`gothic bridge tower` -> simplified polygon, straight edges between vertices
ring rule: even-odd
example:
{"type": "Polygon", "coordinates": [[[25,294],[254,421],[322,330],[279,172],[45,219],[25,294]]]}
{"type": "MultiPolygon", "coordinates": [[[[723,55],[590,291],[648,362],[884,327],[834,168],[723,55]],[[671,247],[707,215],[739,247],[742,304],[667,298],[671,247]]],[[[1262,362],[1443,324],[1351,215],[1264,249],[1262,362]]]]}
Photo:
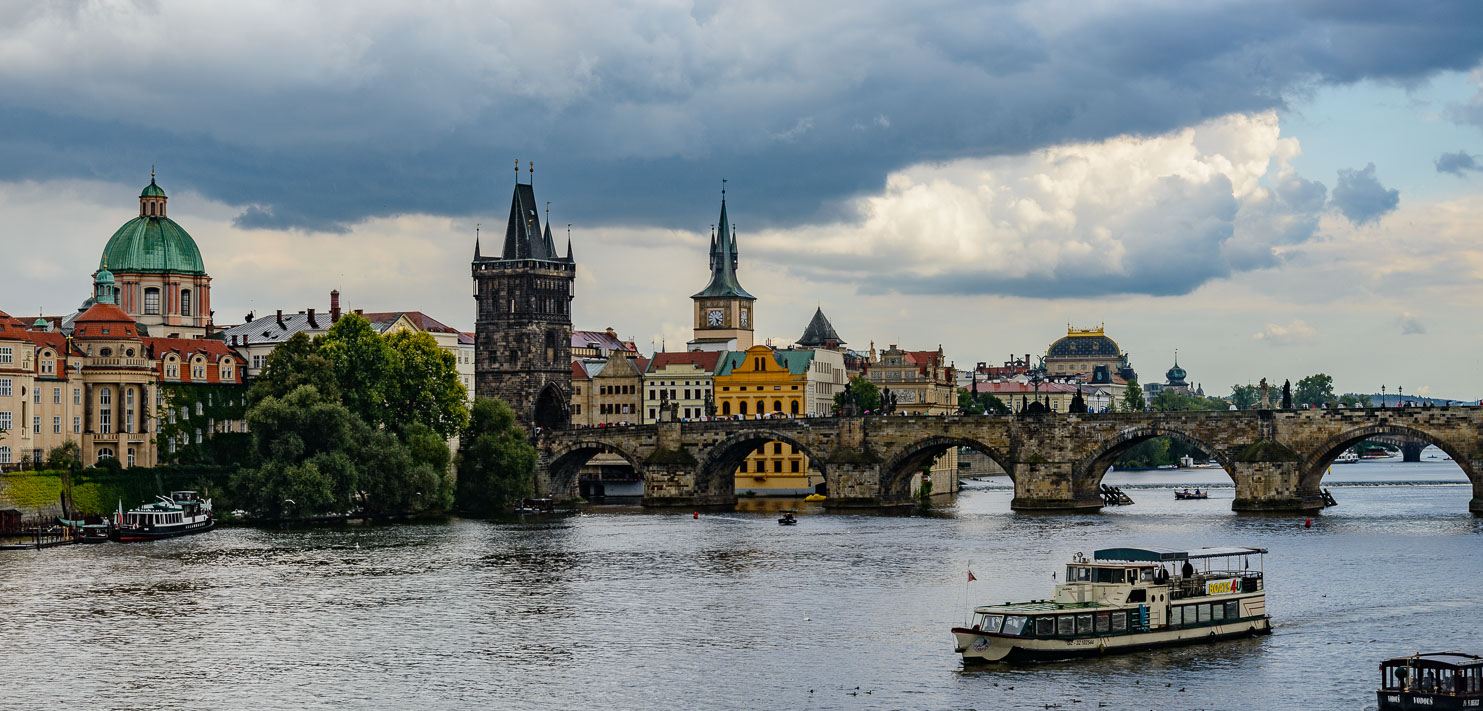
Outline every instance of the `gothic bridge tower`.
{"type": "Polygon", "coordinates": [[[512,407],[518,420],[528,428],[563,429],[570,424],[571,370],[570,348],[572,327],[570,306],[574,293],[575,266],[569,237],[566,256],[557,256],[549,224],[542,227],[531,183],[520,184],[517,178],[501,257],[482,256],[477,236],[472,265],[476,305],[476,332],[475,395],[502,399],[512,407]]]}

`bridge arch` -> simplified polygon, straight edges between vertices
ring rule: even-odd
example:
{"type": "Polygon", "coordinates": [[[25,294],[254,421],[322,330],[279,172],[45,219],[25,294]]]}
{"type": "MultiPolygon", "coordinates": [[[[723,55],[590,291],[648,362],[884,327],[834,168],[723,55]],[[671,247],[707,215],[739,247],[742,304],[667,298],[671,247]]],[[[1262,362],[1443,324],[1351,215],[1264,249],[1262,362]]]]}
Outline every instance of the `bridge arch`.
{"type": "Polygon", "coordinates": [[[887,458],[881,470],[881,499],[893,501],[909,499],[912,493],[908,490],[913,476],[932,461],[954,447],[967,447],[979,451],[999,465],[1013,481],[1014,475],[1013,464],[1005,453],[976,439],[964,437],[940,436],[931,436],[913,442],[901,448],[887,458]]]}
{"type": "Polygon", "coordinates": [[[785,431],[762,427],[749,427],[731,434],[706,449],[695,472],[695,487],[697,494],[735,496],[735,472],[749,455],[768,442],[776,441],[788,444],[806,456],[810,467],[817,468],[824,477],[827,487],[829,480],[829,474],[824,457],[801,439],[785,431]]]}
{"type": "Polygon", "coordinates": [[[1472,462],[1465,451],[1458,448],[1458,444],[1432,433],[1402,425],[1386,423],[1377,423],[1369,426],[1352,429],[1331,437],[1306,455],[1299,484],[1301,491],[1317,493],[1322,479],[1335,459],[1347,449],[1365,440],[1377,437],[1404,437],[1419,440],[1438,447],[1446,453],[1476,487],[1483,479],[1478,472],[1473,470],[1472,462]]]}
{"type": "Polygon", "coordinates": [[[582,467],[595,456],[603,453],[614,454],[626,460],[640,477],[644,477],[644,469],[640,460],[631,453],[611,443],[596,439],[586,439],[568,443],[552,452],[548,469],[547,494],[560,498],[572,495],[577,482],[577,477],[582,467]]]}
{"type": "Polygon", "coordinates": [[[1235,482],[1234,463],[1227,452],[1221,451],[1203,439],[1182,430],[1155,426],[1128,427],[1120,431],[1113,437],[1100,443],[1096,449],[1078,462],[1074,471],[1077,481],[1077,489],[1084,495],[1097,497],[1103,479],[1117,458],[1132,447],[1154,438],[1162,436],[1180,440],[1201,450],[1217,461],[1225,473],[1235,482]]]}

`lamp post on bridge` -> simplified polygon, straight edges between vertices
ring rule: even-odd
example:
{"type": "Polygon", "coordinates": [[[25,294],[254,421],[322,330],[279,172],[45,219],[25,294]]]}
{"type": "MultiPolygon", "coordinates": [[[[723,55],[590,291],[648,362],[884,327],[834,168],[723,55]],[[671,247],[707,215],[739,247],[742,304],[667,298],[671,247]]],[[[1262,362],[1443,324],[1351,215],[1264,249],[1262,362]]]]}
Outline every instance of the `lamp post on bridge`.
{"type": "Polygon", "coordinates": [[[1386,386],[1382,384],[1381,391],[1382,389],[1382,408],[1385,408],[1387,406],[1386,391],[1386,386]]]}

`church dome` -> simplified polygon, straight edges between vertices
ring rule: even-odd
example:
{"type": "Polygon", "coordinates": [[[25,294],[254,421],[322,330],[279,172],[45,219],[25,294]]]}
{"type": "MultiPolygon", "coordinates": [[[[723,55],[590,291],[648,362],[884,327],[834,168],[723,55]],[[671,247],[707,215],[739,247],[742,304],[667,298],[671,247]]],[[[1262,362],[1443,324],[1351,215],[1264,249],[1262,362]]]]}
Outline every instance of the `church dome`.
{"type": "Polygon", "coordinates": [[[1183,385],[1187,376],[1187,372],[1176,363],[1166,374],[1167,380],[1169,385],[1183,385]]]}
{"type": "Polygon", "coordinates": [[[1047,351],[1046,357],[1097,358],[1117,359],[1121,357],[1121,352],[1116,342],[1102,333],[1100,329],[1083,332],[1072,330],[1067,335],[1053,342],[1047,351]]]}
{"type": "Polygon", "coordinates": [[[153,180],[141,193],[141,215],[127,222],[115,232],[106,245],[99,264],[119,273],[162,273],[205,274],[204,264],[195,241],[182,227],[164,215],[165,193],[153,180]],[[146,214],[145,205],[149,205],[153,214],[146,214]]]}

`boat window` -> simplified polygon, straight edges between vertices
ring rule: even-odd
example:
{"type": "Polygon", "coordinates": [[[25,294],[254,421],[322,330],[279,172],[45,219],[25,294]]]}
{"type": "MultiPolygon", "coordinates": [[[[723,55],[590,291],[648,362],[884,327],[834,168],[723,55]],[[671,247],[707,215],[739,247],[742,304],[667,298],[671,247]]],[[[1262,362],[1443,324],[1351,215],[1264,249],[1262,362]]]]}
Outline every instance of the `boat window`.
{"type": "Polygon", "coordinates": [[[1024,616],[1009,616],[1004,619],[1003,633],[1007,635],[1020,635],[1027,622],[1028,618],[1024,616]]]}
{"type": "Polygon", "coordinates": [[[1145,568],[1140,570],[1140,580],[1145,582],[1152,581],[1154,577],[1154,569],[1150,568],[1145,568]]]}
{"type": "Polygon", "coordinates": [[[1093,630],[1093,614],[1081,614],[1076,616],[1076,628],[1077,634],[1090,634],[1093,630]]]}
{"type": "Polygon", "coordinates": [[[1036,618],[1035,629],[1036,636],[1050,636],[1055,634],[1055,628],[1054,618],[1047,617],[1036,618]]]}
{"type": "Polygon", "coordinates": [[[1100,568],[1095,569],[1096,574],[1096,578],[1095,582],[1100,583],[1108,583],[1121,582],[1121,578],[1120,571],[1116,569],[1100,568]]]}
{"type": "Polygon", "coordinates": [[[1115,612],[1111,614],[1111,623],[1112,631],[1117,632],[1125,632],[1127,629],[1127,615],[1123,612],[1115,612]]]}
{"type": "Polygon", "coordinates": [[[1198,623],[1208,623],[1211,619],[1211,605],[1207,603],[1197,605],[1198,611],[1198,623]]]}
{"type": "Polygon", "coordinates": [[[1237,619],[1240,617],[1239,608],[1239,601],[1230,601],[1225,603],[1226,611],[1225,615],[1227,619],[1237,619]]]}
{"type": "Polygon", "coordinates": [[[1087,567],[1077,567],[1077,581],[1086,582],[1091,581],[1091,570],[1087,567]]]}
{"type": "Polygon", "coordinates": [[[1095,630],[1097,633],[1104,634],[1110,631],[1110,615],[1106,613],[1101,613],[1096,616],[1095,625],[1095,630]]]}
{"type": "Polygon", "coordinates": [[[978,626],[980,630],[988,632],[998,632],[1004,620],[1004,615],[983,615],[981,620],[978,626]]]}
{"type": "Polygon", "coordinates": [[[1147,593],[1146,589],[1140,588],[1129,591],[1128,602],[1132,603],[1135,602],[1146,602],[1147,593]]]}
{"type": "Polygon", "coordinates": [[[1168,624],[1171,626],[1180,626],[1184,624],[1183,615],[1184,606],[1171,606],[1169,613],[1169,617],[1168,624]]]}
{"type": "Polygon", "coordinates": [[[1056,618],[1057,622],[1057,634],[1064,636],[1069,636],[1075,634],[1075,623],[1074,616],[1070,615],[1064,615],[1056,618]]]}
{"type": "Polygon", "coordinates": [[[1222,621],[1225,617],[1225,604],[1221,603],[1216,603],[1212,605],[1212,621],[1222,621]]]}

